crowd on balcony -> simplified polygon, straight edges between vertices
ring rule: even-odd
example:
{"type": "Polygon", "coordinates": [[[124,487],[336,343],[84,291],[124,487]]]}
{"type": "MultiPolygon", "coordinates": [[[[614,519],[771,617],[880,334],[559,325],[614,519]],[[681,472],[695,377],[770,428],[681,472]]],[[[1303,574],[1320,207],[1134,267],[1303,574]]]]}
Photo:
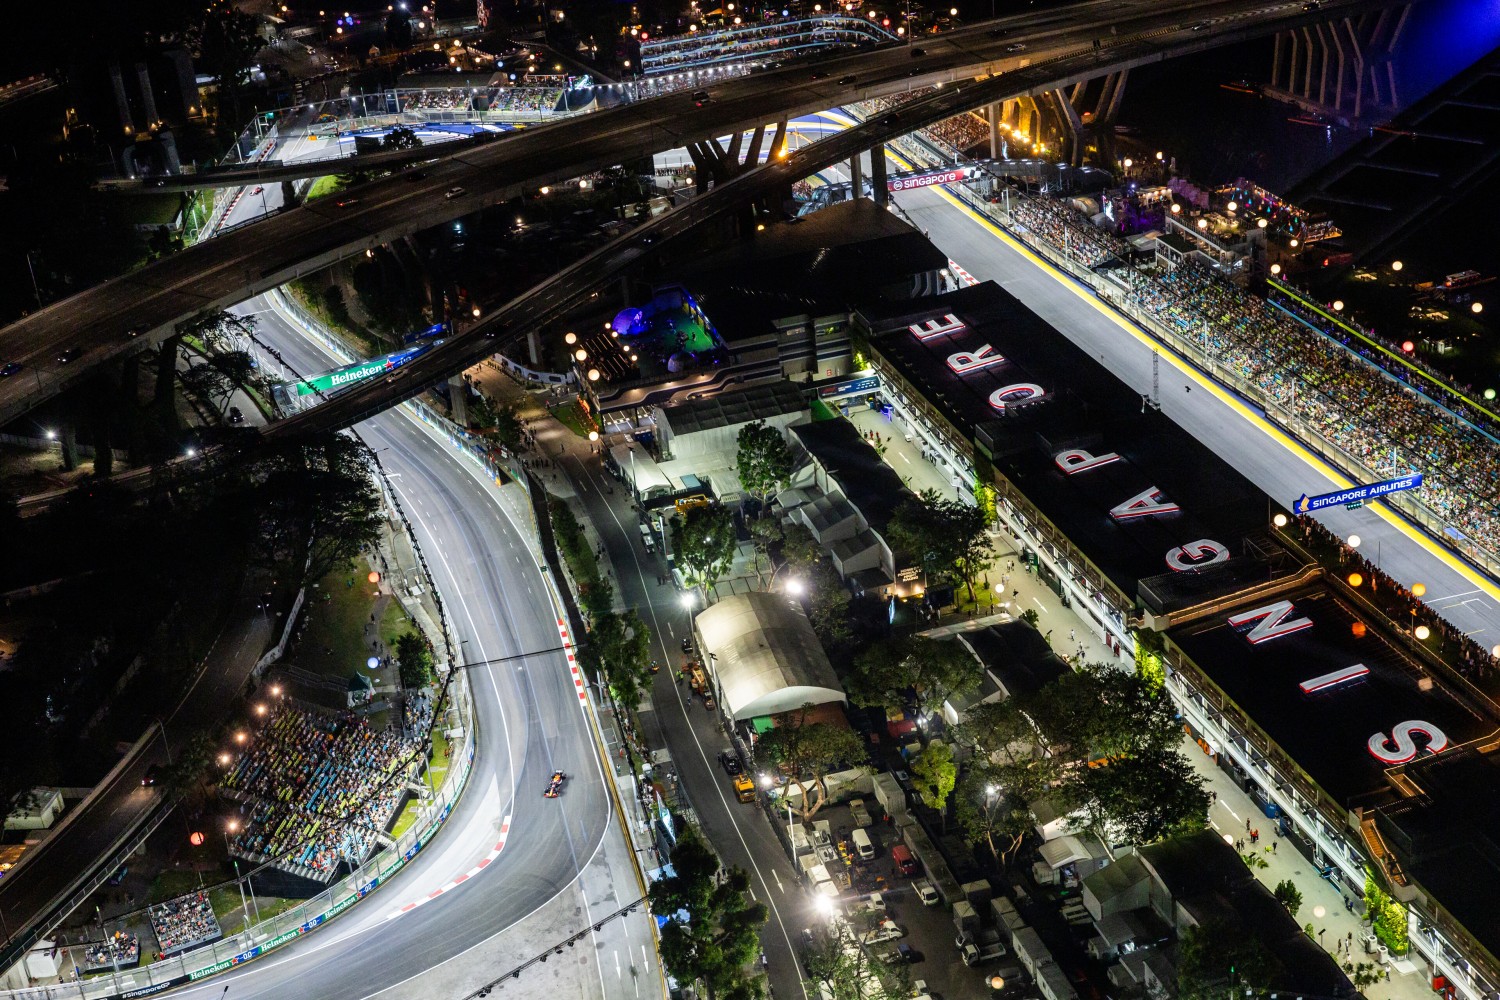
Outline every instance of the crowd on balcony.
{"type": "Polygon", "coordinates": [[[400,110],[404,112],[446,112],[467,113],[482,109],[494,112],[513,112],[542,113],[554,111],[562,95],[561,87],[492,87],[476,90],[461,88],[403,90],[397,91],[400,110]]]}
{"type": "Polygon", "coordinates": [[[725,61],[736,61],[757,56],[767,58],[779,52],[793,52],[814,46],[825,49],[870,43],[882,37],[882,32],[874,25],[853,18],[839,17],[808,20],[780,20],[759,25],[743,26],[649,40],[640,46],[644,72],[654,74],[725,61]]]}
{"type": "Polygon", "coordinates": [[[430,698],[423,692],[407,699],[405,734],[393,726],[377,732],[364,717],[350,712],[335,714],[288,703],[282,705],[223,779],[221,790],[242,803],[245,820],[231,842],[231,853],[255,862],[272,861],[288,869],[330,879],[342,862],[359,863],[374,846],[378,833],[389,824],[404,791],[400,775],[415,766],[432,713],[430,698]]]}

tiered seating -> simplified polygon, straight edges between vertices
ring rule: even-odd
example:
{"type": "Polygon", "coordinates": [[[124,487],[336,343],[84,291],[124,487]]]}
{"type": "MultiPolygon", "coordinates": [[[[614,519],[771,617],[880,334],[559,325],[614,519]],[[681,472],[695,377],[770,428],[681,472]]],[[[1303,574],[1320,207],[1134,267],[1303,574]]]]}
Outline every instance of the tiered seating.
{"type": "Polygon", "coordinates": [[[148,914],[161,954],[170,956],[218,939],[222,936],[222,930],[206,892],[200,891],[148,907],[148,914]]]}
{"type": "MultiPolygon", "coordinates": [[[[1467,420],[1406,387],[1407,372],[1366,348],[1355,354],[1297,321],[1267,301],[1224,280],[1203,264],[1191,261],[1169,272],[1153,267],[1114,270],[1113,274],[1128,283],[1130,303],[1197,342],[1205,338],[1217,362],[1231,368],[1260,392],[1261,400],[1289,412],[1372,470],[1392,475],[1415,469],[1427,477],[1418,499],[1455,530],[1491,554],[1500,553],[1500,518],[1493,499],[1500,494],[1500,444],[1476,428],[1477,415],[1454,394],[1425,384],[1421,387],[1467,420]],[[1392,378],[1377,369],[1390,363],[1392,378]]],[[[1021,224],[1080,264],[1091,267],[1112,256],[1125,257],[1130,248],[1124,240],[1093,227],[1068,205],[1054,200],[1012,198],[1014,214],[1021,224]]]]}
{"type": "Polygon", "coordinates": [[[280,709],[221,783],[223,793],[244,803],[249,815],[231,845],[232,853],[254,862],[268,861],[308,877],[331,879],[342,862],[359,863],[374,847],[378,832],[388,824],[402,794],[402,781],[392,776],[414,764],[432,711],[427,697],[409,699],[407,737],[392,729],[375,733],[363,717],[347,712],[336,715],[288,703],[280,709]]]}
{"type": "Polygon", "coordinates": [[[84,971],[89,972],[101,971],[116,968],[132,967],[138,964],[140,957],[140,946],[138,938],[134,935],[123,931],[117,931],[104,941],[88,945],[85,950],[84,971]]]}

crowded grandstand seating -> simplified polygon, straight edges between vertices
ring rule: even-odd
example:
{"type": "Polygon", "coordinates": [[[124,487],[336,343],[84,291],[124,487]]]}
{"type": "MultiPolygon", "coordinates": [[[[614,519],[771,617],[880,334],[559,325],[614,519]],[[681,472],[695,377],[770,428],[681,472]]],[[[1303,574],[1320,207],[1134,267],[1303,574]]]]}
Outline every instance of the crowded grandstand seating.
{"type": "Polygon", "coordinates": [[[134,935],[121,931],[117,931],[104,941],[91,944],[86,947],[84,965],[85,971],[95,971],[137,965],[140,957],[140,947],[138,938],[134,935]]]}
{"type": "Polygon", "coordinates": [[[641,45],[642,67],[647,76],[754,58],[787,57],[811,52],[891,40],[893,36],[868,20],[838,15],[826,15],[818,18],[780,21],[649,40],[641,45]]]}
{"type": "Polygon", "coordinates": [[[206,892],[200,891],[148,907],[148,916],[157,939],[159,951],[167,957],[218,939],[223,933],[206,892]]]}
{"type": "MultiPolygon", "coordinates": [[[[1114,268],[1110,274],[1126,283],[1131,305],[1194,342],[1206,342],[1217,363],[1230,368],[1268,403],[1289,413],[1378,475],[1395,475],[1415,468],[1427,477],[1418,498],[1440,518],[1488,553],[1500,553],[1500,519],[1491,500],[1500,490],[1500,445],[1469,423],[1412,390],[1400,377],[1377,370],[1374,357],[1357,355],[1332,338],[1316,332],[1268,301],[1223,279],[1200,260],[1192,259],[1171,271],[1154,266],[1114,268]]],[[[1111,258],[1127,259],[1131,248],[1125,240],[1094,227],[1068,204],[1054,200],[1013,198],[1013,216],[1024,227],[1083,266],[1094,267],[1111,258]]]]}
{"type": "MultiPolygon", "coordinates": [[[[984,117],[973,111],[962,113],[917,131],[925,138],[949,155],[967,152],[988,142],[989,126],[984,117]]],[[[850,108],[866,120],[892,110],[911,99],[931,93],[933,88],[928,87],[901,94],[854,103],[850,108]]]]}
{"type": "Polygon", "coordinates": [[[254,862],[270,861],[289,871],[323,881],[335,877],[341,862],[359,863],[374,849],[378,833],[388,825],[404,791],[400,774],[413,768],[432,717],[431,699],[425,692],[407,698],[406,737],[393,727],[377,733],[364,717],[351,712],[333,713],[286,703],[263,728],[220,785],[223,794],[242,803],[243,826],[230,845],[233,854],[254,862]]]}
{"type": "Polygon", "coordinates": [[[464,88],[397,90],[399,107],[402,112],[441,112],[466,113],[475,111],[544,113],[555,111],[562,94],[562,87],[492,87],[475,90],[464,88]]]}

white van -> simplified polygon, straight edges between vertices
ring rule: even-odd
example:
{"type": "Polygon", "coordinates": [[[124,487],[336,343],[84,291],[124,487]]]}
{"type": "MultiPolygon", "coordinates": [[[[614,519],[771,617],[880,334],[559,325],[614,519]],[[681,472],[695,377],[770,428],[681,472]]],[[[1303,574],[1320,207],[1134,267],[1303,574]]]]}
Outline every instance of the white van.
{"type": "Polygon", "coordinates": [[[875,850],[872,842],[867,832],[862,828],[855,828],[852,832],[851,837],[856,849],[859,859],[868,860],[875,858],[875,850]]]}

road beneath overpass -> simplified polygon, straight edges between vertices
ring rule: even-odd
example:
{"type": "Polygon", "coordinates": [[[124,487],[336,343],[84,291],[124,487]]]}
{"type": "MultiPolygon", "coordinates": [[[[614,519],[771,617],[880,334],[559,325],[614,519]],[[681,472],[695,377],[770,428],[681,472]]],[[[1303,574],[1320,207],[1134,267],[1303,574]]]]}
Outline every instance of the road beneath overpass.
{"type": "MultiPolygon", "coordinates": [[[[547,184],[682,145],[855,100],[938,82],[951,82],[944,96],[965,99],[931,105],[949,114],[995,100],[1045,90],[1106,72],[1269,33],[1281,27],[1368,6],[1373,0],[1328,0],[1318,14],[1304,13],[1301,3],[1255,0],[1089,0],[1066,10],[1064,21],[1041,28],[1017,24],[1002,38],[994,38],[985,24],[928,40],[919,48],[877,49],[817,62],[820,80],[812,80],[807,65],[739,78],[713,87],[714,100],[699,109],[689,94],[668,95],[521,132],[436,161],[420,178],[394,178],[366,185],[336,201],[320,201],[227,233],[34,313],[0,331],[0,356],[25,366],[19,375],[0,381],[0,424],[86,377],[89,366],[140,348],[141,340],[164,337],[177,322],[204,310],[228,306],[346,256],[547,184]],[[55,361],[70,346],[83,354],[65,365],[55,361]],[[1091,53],[1088,46],[1099,37],[1108,44],[1091,53]],[[1007,46],[1028,45],[1025,53],[1006,53],[1007,46]]],[[[871,127],[866,143],[890,137],[896,130],[871,127]]],[[[924,124],[902,112],[901,132],[924,124]]],[[[743,197],[723,190],[708,198],[743,197]]]]}

